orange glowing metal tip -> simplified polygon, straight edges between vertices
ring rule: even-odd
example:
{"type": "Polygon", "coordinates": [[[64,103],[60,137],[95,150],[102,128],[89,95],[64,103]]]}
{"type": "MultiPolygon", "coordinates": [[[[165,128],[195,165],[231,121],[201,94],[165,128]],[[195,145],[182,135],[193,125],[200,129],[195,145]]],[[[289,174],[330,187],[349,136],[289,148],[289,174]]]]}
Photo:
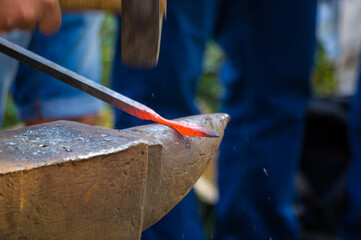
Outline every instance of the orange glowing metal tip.
{"type": "Polygon", "coordinates": [[[0,37],[0,52],[1,52],[24,63],[72,86],[95,97],[104,101],[121,110],[138,118],[145,120],[149,120],[170,126],[184,136],[199,137],[219,137],[219,135],[194,123],[182,121],[174,121],[165,119],[148,107],[122,95],[108,88],[90,80],[65,68],[58,65],[40,56],[6,40],[0,37]]]}
{"type": "MultiPolygon", "coordinates": [[[[217,133],[213,132],[194,123],[182,121],[175,121],[166,119],[162,117],[150,108],[133,100],[113,91],[109,89],[106,89],[107,91],[109,90],[113,92],[111,96],[112,96],[114,101],[110,103],[112,105],[127,113],[143,120],[149,120],[169,126],[173,128],[181,134],[185,136],[198,137],[220,137],[217,133]]],[[[108,91],[106,94],[110,94],[108,91]]]]}

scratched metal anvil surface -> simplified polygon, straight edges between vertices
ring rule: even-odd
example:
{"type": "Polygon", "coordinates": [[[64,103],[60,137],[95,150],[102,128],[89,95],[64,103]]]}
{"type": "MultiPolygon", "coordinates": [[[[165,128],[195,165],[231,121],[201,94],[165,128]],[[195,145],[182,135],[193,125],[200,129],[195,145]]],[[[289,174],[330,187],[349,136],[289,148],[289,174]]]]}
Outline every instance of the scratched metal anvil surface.
{"type": "Polygon", "coordinates": [[[158,221],[178,203],[191,189],[213,158],[221,142],[224,130],[229,120],[229,116],[225,114],[211,114],[184,118],[183,120],[196,123],[219,134],[220,138],[194,138],[182,136],[171,128],[163,125],[153,124],[122,130],[116,130],[92,126],[66,121],[59,121],[16,130],[0,132],[0,239],[140,239],[141,232],[158,221]]]}

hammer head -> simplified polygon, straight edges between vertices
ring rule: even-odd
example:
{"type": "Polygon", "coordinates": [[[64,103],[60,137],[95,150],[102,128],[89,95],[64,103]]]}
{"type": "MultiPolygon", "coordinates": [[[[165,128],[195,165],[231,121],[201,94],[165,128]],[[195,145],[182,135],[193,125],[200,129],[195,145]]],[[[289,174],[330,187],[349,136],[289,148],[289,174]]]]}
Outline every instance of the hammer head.
{"type": "Polygon", "coordinates": [[[121,25],[121,34],[122,56],[124,63],[131,66],[150,68],[156,66],[158,60],[161,34],[163,18],[166,13],[166,0],[84,0],[59,0],[62,10],[69,11],[92,10],[104,10],[116,13],[121,13],[122,22],[121,25]]]}
{"type": "Polygon", "coordinates": [[[156,66],[158,61],[161,35],[163,18],[165,14],[166,4],[166,0],[122,0],[121,42],[122,54],[122,58],[124,63],[131,66],[147,68],[151,68],[156,66]]]}

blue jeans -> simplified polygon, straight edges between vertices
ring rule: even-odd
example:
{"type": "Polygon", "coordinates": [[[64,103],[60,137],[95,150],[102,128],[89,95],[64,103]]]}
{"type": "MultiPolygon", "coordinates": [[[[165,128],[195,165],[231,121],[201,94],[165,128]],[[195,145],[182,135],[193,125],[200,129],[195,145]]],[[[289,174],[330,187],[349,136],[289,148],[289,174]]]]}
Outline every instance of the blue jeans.
{"type": "MultiPolygon", "coordinates": [[[[361,239],[361,173],[360,175],[361,167],[361,99],[361,76],[360,72],[358,82],[358,88],[351,102],[349,121],[349,139],[351,152],[351,156],[352,156],[348,174],[347,195],[347,213],[342,219],[341,224],[342,226],[340,231],[342,236],[343,237],[348,240],[357,240],[361,239]]],[[[361,64],[360,66],[360,70],[361,72],[361,64]]]]}
{"type": "MultiPolygon", "coordinates": [[[[210,0],[204,1],[182,0],[169,1],[168,12],[163,31],[159,63],[156,69],[146,71],[122,66],[120,57],[121,49],[117,49],[114,67],[113,88],[153,108],[162,115],[171,118],[195,114],[198,112],[194,105],[196,83],[202,71],[202,61],[206,42],[213,37],[217,40],[226,52],[227,60],[221,76],[227,90],[222,111],[231,115],[231,120],[222,143],[219,161],[219,177],[220,199],[216,209],[218,239],[239,239],[252,240],[256,239],[291,240],[297,238],[298,224],[292,208],[294,194],[293,181],[297,168],[302,138],[305,110],[309,96],[309,83],[315,45],[315,24],[316,0],[275,0],[271,1],[255,0],[210,0]]],[[[185,216],[174,213],[158,223],[143,234],[143,239],[162,239],[152,237],[151,231],[167,231],[168,239],[201,239],[202,229],[197,225],[188,223],[186,219],[181,224],[166,228],[159,228],[157,224],[173,224],[169,218],[176,218],[180,224],[185,216]]],[[[127,127],[131,125],[144,123],[118,111],[116,117],[116,127],[127,127]]],[[[196,205],[189,205],[182,203],[175,208],[178,213],[197,212],[196,205]]]]}
{"type": "MultiPolygon", "coordinates": [[[[4,54],[0,53],[0,108],[0,130],[2,126],[4,118],[6,102],[8,92],[13,81],[16,75],[18,68],[18,62],[14,59],[11,58],[4,54]]],[[[8,40],[21,46],[25,48],[28,46],[31,38],[31,34],[27,32],[19,31],[13,31],[7,36],[2,36],[8,40]]]]}
{"type": "MultiPolygon", "coordinates": [[[[46,119],[74,118],[90,114],[96,114],[103,108],[104,104],[99,100],[60,81],[38,71],[24,64],[20,64],[18,73],[12,87],[11,92],[21,120],[33,120],[41,118],[46,119]]],[[[97,82],[101,82],[101,67],[100,42],[99,33],[103,18],[102,14],[98,13],[88,13],[86,14],[64,14],[61,28],[58,33],[49,37],[41,34],[37,31],[33,34],[28,49],[60,65],[87,77],[97,82]]]]}
{"type": "Polygon", "coordinates": [[[293,240],[298,238],[298,222],[293,211],[294,189],[294,177],[297,172],[303,135],[305,112],[309,97],[309,82],[313,61],[313,55],[315,47],[315,25],[316,1],[311,0],[283,1],[268,1],[254,0],[244,1],[230,0],[226,5],[231,6],[221,16],[221,26],[216,32],[216,37],[227,53],[227,61],[222,76],[227,92],[224,99],[222,111],[231,114],[231,120],[228,126],[220,149],[218,181],[220,193],[220,198],[216,210],[217,230],[216,234],[218,239],[253,239],[293,240]],[[232,31],[223,26],[238,26],[238,31],[232,31]]]}
{"type": "MultiPolygon", "coordinates": [[[[120,35],[118,39],[118,47],[115,54],[113,77],[113,89],[150,107],[163,116],[170,119],[199,113],[194,104],[196,83],[202,71],[202,60],[206,42],[211,36],[215,19],[218,1],[210,0],[173,0],[168,2],[167,19],[164,24],[161,43],[159,63],[156,69],[150,70],[142,70],[124,66],[121,61],[120,35]]],[[[192,190],[174,209],[161,220],[142,234],[142,240],[168,239],[177,240],[185,239],[190,240],[200,240],[205,238],[195,195],[192,190]]],[[[147,123],[117,110],[115,128],[124,128],[147,123]]]]}

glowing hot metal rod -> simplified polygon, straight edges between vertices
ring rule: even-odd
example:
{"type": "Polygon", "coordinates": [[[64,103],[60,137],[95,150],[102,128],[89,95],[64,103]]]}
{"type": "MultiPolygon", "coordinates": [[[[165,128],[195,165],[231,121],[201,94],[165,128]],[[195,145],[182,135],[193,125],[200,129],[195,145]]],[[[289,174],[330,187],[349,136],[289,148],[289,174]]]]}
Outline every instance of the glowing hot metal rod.
{"type": "Polygon", "coordinates": [[[196,124],[183,121],[173,121],[164,118],[148,107],[118,93],[108,88],[86,78],[78,74],[56,64],[32,52],[27,50],[0,37],[0,52],[1,52],[26,64],[82,91],[87,93],[127,113],[143,120],[149,120],[170,126],[184,136],[199,137],[218,137],[218,134],[211,131],[196,124]]]}

